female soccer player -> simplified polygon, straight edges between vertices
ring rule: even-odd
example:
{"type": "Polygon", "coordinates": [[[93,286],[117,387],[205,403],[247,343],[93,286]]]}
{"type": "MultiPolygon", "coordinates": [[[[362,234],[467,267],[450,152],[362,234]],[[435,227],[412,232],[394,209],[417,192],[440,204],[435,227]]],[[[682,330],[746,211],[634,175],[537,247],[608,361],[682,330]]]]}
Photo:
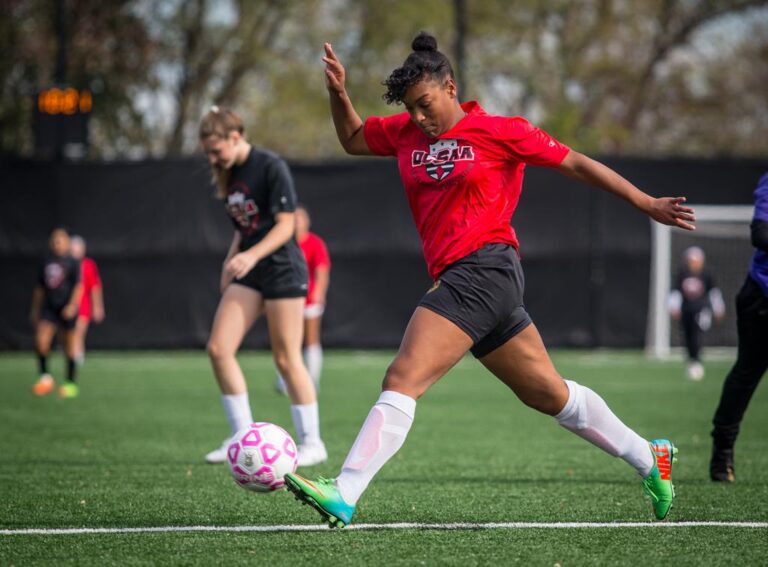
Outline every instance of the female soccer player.
{"type": "Polygon", "coordinates": [[[689,379],[696,381],[703,379],[705,371],[700,359],[701,347],[701,333],[711,328],[712,316],[719,322],[725,317],[725,306],[720,289],[716,287],[713,277],[705,268],[705,253],[698,245],[685,249],[683,256],[684,265],[678,272],[673,289],[669,297],[669,309],[671,317],[680,322],[688,357],[686,372],[689,379]]]}
{"type": "Polygon", "coordinates": [[[97,264],[93,259],[86,256],[86,242],[81,236],[73,235],[70,240],[71,256],[80,263],[81,269],[82,297],[80,304],[79,312],[73,332],[75,359],[78,364],[83,364],[85,355],[85,340],[91,319],[96,323],[101,323],[105,316],[102,285],[97,264]]]}
{"type": "Polygon", "coordinates": [[[422,299],[408,325],[396,358],[387,369],[380,398],[370,411],[337,479],[309,481],[297,475],[286,475],[286,485],[300,499],[316,508],[331,525],[341,527],[350,522],[356,503],[376,473],[402,445],[414,419],[416,400],[470,350],[490,372],[508,386],[526,405],[553,416],[560,425],[631,465],[642,476],[644,489],[651,497],[656,517],[663,520],[672,505],[671,465],[675,449],[669,440],[657,439],[649,443],[621,422],[593,390],[559,376],[523,304],[523,276],[517,252],[518,241],[509,223],[519,198],[525,164],[546,166],[620,196],[659,222],[693,230],[693,209],[683,206],[684,198],[651,198],[606,166],[570,149],[519,117],[489,116],[477,102],[460,103],[450,61],[438,50],[435,38],[422,32],[412,43],[413,53],[386,79],[386,102],[403,102],[407,112],[384,118],[374,117],[361,121],[345,89],[345,70],[329,44],[325,45],[326,80],[334,123],[342,146],[349,154],[395,156],[421,239],[428,269],[435,283],[422,299]]]}
{"type": "MultiPolygon", "coordinates": [[[[303,354],[309,372],[318,391],[322,371],[323,355],[321,340],[321,323],[325,307],[327,292],[330,281],[330,273],[331,263],[326,244],[320,236],[310,231],[311,219],[308,211],[304,205],[298,204],[296,210],[296,238],[308,266],[308,290],[304,312],[303,354]]],[[[278,375],[278,389],[282,394],[286,392],[284,380],[278,375]]]]}
{"type": "Polygon", "coordinates": [[[54,389],[55,383],[47,367],[47,359],[53,338],[58,328],[62,330],[63,345],[67,361],[67,381],[59,388],[59,395],[63,398],[72,398],[77,396],[79,392],[76,382],[75,342],[73,333],[79,308],[82,291],[79,262],[70,256],[70,238],[67,229],[57,226],[51,233],[49,242],[50,254],[45,257],[41,265],[37,285],[34,289],[30,313],[30,319],[35,329],[35,347],[38,358],[40,377],[33,387],[33,394],[40,396],[47,395],[54,389]]]}
{"type": "MultiPolygon", "coordinates": [[[[199,138],[210,163],[218,192],[235,227],[234,237],[223,264],[220,285],[222,296],[216,313],[207,348],[222,395],[222,400],[232,434],[253,422],[245,378],[235,355],[246,333],[261,314],[266,315],[274,362],[285,379],[292,404],[291,412],[298,439],[298,460],[302,467],[326,461],[327,453],[320,436],[318,408],[314,386],[303,362],[301,354],[304,303],[307,290],[307,271],[305,262],[294,237],[296,198],[290,173],[284,161],[271,152],[251,146],[245,138],[242,120],[233,111],[213,107],[202,119],[199,129],[199,138]]],[[[208,463],[224,462],[228,446],[226,440],[221,446],[205,456],[208,463]]]]}

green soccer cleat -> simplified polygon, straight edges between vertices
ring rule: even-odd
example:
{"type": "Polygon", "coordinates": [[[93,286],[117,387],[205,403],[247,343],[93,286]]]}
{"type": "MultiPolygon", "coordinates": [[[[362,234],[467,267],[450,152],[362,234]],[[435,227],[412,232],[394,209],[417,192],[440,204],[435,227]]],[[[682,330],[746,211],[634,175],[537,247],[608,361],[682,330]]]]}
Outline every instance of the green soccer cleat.
{"type": "Polygon", "coordinates": [[[312,481],[306,479],[297,474],[287,473],[284,478],[287,489],[294,493],[296,499],[315,508],[331,528],[342,528],[350,523],[356,506],[346,503],[341,496],[335,483],[335,479],[327,479],[320,477],[312,481]]]}
{"type": "Polygon", "coordinates": [[[658,520],[664,520],[672,506],[675,494],[671,477],[672,463],[676,462],[678,450],[668,439],[657,439],[650,442],[650,447],[655,459],[655,463],[649,475],[643,479],[643,490],[651,499],[655,515],[658,520]]]}
{"type": "Polygon", "coordinates": [[[59,388],[59,397],[65,399],[78,397],[79,393],[79,388],[76,383],[71,382],[67,382],[59,388]]]}

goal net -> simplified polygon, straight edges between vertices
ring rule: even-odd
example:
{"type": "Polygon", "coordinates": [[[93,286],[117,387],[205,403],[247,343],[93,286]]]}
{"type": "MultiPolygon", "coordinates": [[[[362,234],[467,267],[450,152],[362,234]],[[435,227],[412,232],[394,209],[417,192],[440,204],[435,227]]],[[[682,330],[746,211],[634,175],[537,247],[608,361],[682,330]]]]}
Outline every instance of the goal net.
{"type": "Polygon", "coordinates": [[[696,231],[690,231],[674,228],[651,221],[652,231],[651,274],[646,342],[646,351],[651,357],[663,358],[669,356],[673,349],[683,345],[682,334],[678,324],[670,318],[667,303],[674,276],[683,264],[683,253],[689,246],[698,246],[704,251],[706,258],[705,268],[713,277],[715,284],[722,292],[726,308],[725,319],[720,323],[713,323],[712,328],[704,334],[702,342],[704,347],[733,347],[737,345],[734,299],[745,279],[753,251],[750,240],[750,224],[753,214],[753,207],[748,205],[692,205],[696,212],[696,231]]]}

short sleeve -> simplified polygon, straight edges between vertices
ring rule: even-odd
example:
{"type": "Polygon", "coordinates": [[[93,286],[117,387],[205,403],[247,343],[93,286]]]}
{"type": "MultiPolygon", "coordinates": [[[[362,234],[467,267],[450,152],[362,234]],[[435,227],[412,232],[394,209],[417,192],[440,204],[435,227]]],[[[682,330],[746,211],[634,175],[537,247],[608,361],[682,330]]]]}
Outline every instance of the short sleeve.
{"type": "Polygon", "coordinates": [[[272,215],[283,212],[294,212],[296,208],[296,204],[297,200],[292,177],[289,169],[286,163],[281,159],[276,157],[267,161],[266,168],[266,178],[268,186],[268,196],[269,210],[272,215]]]}
{"type": "Polygon", "coordinates": [[[330,269],[331,265],[330,257],[325,243],[320,237],[317,237],[316,255],[315,262],[315,267],[318,268],[324,267],[330,269]]]}
{"type": "Polygon", "coordinates": [[[397,153],[397,144],[400,131],[407,123],[409,119],[407,112],[386,117],[369,117],[365,122],[363,131],[365,140],[369,148],[374,154],[382,156],[395,156],[397,153]]]}
{"type": "Polygon", "coordinates": [[[88,259],[88,263],[83,266],[85,267],[84,274],[88,274],[87,275],[89,282],[89,287],[93,288],[102,286],[99,272],[98,267],[95,261],[91,259],[88,259]]]}
{"type": "Polygon", "coordinates": [[[549,167],[556,167],[562,162],[570,151],[569,147],[561,143],[544,131],[534,126],[521,117],[511,117],[503,121],[500,128],[499,140],[505,151],[518,161],[528,164],[549,167]]]}

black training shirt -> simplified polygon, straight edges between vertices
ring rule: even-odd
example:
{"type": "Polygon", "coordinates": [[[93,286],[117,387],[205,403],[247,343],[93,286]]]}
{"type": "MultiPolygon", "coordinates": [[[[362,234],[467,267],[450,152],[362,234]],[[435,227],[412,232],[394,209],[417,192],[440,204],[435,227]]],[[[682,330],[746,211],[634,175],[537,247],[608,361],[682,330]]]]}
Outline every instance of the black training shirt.
{"type": "MultiPolygon", "coordinates": [[[[262,240],[275,224],[275,214],[283,212],[295,212],[297,200],[291,175],[286,163],[274,153],[252,146],[247,158],[243,164],[232,166],[227,197],[225,199],[225,206],[235,228],[241,235],[240,250],[246,250],[262,240]]],[[[287,246],[298,247],[293,236],[285,245],[272,254],[279,254],[287,246]]]]}
{"type": "Polygon", "coordinates": [[[57,311],[63,308],[69,301],[75,287],[80,281],[80,263],[70,256],[56,256],[51,254],[45,257],[40,267],[38,282],[44,289],[45,301],[45,306],[52,310],[57,311]]]}
{"type": "Polygon", "coordinates": [[[716,286],[711,275],[707,272],[703,272],[695,274],[686,267],[682,267],[678,273],[673,288],[681,292],[683,300],[681,308],[683,312],[692,313],[696,313],[700,311],[704,308],[710,306],[708,294],[711,289],[716,286]]]}

